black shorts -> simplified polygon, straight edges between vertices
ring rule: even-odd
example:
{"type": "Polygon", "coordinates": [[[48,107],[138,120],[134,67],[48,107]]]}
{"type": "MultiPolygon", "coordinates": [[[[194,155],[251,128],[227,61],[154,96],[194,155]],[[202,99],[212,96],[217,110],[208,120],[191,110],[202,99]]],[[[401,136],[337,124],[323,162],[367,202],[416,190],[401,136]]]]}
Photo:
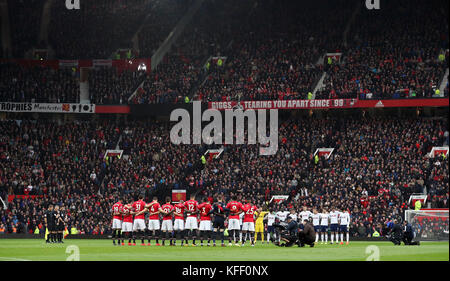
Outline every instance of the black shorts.
{"type": "Polygon", "coordinates": [[[224,223],[225,221],[225,220],[220,218],[216,218],[213,223],[213,228],[216,229],[224,229],[225,227],[224,223]]]}
{"type": "Polygon", "coordinates": [[[64,224],[58,224],[56,227],[56,231],[64,231],[64,224]]]}
{"type": "Polygon", "coordinates": [[[56,231],[56,226],[52,223],[48,223],[48,228],[47,226],[49,232],[53,231],[56,231]]]}

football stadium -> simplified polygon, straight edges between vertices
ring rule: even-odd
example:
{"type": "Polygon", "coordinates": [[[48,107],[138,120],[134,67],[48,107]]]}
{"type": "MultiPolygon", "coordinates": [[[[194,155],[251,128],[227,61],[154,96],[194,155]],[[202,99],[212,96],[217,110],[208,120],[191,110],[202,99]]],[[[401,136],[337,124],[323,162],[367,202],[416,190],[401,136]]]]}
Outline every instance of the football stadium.
{"type": "MultiPolygon", "coordinates": [[[[242,261],[449,261],[449,85],[449,0],[41,0],[0,0],[0,261],[242,261]]],[[[187,275],[197,275],[190,266],[187,275]]]]}

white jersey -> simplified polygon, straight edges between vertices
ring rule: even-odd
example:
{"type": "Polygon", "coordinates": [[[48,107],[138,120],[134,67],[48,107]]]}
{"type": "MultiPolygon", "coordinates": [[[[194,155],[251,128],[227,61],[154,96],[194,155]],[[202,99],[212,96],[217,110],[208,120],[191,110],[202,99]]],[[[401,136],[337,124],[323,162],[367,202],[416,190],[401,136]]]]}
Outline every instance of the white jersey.
{"type": "Polygon", "coordinates": [[[291,217],[292,217],[293,220],[296,221],[298,220],[298,217],[296,213],[292,214],[291,212],[289,215],[291,217]]]}
{"type": "Polygon", "coordinates": [[[313,226],[317,226],[321,224],[320,223],[321,214],[319,213],[315,214],[312,214],[312,220],[313,226]]]}
{"type": "Polygon", "coordinates": [[[329,222],[329,216],[331,216],[327,213],[321,213],[320,215],[321,221],[320,225],[324,226],[328,226],[329,222]]]}
{"type": "Polygon", "coordinates": [[[313,214],[309,211],[304,211],[300,212],[301,222],[303,222],[305,220],[309,220],[309,219],[312,215],[313,214]]]}
{"type": "Polygon", "coordinates": [[[279,211],[281,212],[277,212],[276,214],[280,221],[283,222],[284,222],[289,214],[289,212],[287,211],[279,211]]]}
{"type": "Polygon", "coordinates": [[[336,211],[337,212],[332,211],[334,212],[330,212],[330,224],[338,224],[338,221],[340,213],[336,211]]]}
{"type": "Polygon", "coordinates": [[[348,212],[344,212],[340,214],[340,225],[349,225],[350,221],[350,216],[348,212]]]}
{"type": "Polygon", "coordinates": [[[275,213],[269,213],[267,216],[267,222],[268,226],[272,226],[275,221],[276,217],[277,217],[275,213]]]}

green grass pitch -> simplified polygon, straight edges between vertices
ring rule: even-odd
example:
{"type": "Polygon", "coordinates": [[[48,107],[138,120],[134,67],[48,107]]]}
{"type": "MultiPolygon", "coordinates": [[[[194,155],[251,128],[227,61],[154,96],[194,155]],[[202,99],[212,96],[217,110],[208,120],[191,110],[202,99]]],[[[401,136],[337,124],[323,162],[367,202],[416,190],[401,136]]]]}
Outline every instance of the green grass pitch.
{"type": "Polygon", "coordinates": [[[190,246],[182,248],[179,244],[175,247],[163,246],[142,246],[138,244],[134,246],[113,246],[111,240],[98,240],[66,239],[64,244],[46,244],[42,239],[0,239],[0,261],[64,261],[75,253],[70,246],[75,245],[79,250],[79,261],[136,261],[140,260],[175,261],[310,261],[365,261],[373,252],[366,252],[368,246],[374,245],[379,248],[379,261],[449,261],[449,242],[424,242],[419,246],[395,246],[389,242],[352,242],[348,245],[323,245],[319,244],[312,248],[308,246],[303,248],[295,247],[289,248],[277,247],[272,244],[257,244],[254,248],[247,244],[243,247],[232,246],[226,247],[196,247],[190,246]]]}

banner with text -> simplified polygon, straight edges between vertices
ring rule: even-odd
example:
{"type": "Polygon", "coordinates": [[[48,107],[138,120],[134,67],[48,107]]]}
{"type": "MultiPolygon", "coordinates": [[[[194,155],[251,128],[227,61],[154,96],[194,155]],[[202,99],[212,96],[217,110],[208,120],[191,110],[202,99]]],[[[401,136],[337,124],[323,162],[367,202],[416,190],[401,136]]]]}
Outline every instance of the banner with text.
{"type": "Polygon", "coordinates": [[[376,100],[341,99],[324,99],[302,100],[279,100],[257,101],[242,101],[238,102],[234,101],[218,102],[208,102],[208,109],[226,110],[239,108],[243,110],[252,109],[256,110],[259,109],[324,109],[347,108],[370,108],[393,107],[436,107],[449,106],[449,98],[434,98],[432,99],[410,99],[376,100]]]}
{"type": "Polygon", "coordinates": [[[65,103],[61,104],[53,103],[22,103],[4,102],[0,102],[0,112],[26,112],[49,113],[95,113],[95,104],[77,104],[65,103]]]}

